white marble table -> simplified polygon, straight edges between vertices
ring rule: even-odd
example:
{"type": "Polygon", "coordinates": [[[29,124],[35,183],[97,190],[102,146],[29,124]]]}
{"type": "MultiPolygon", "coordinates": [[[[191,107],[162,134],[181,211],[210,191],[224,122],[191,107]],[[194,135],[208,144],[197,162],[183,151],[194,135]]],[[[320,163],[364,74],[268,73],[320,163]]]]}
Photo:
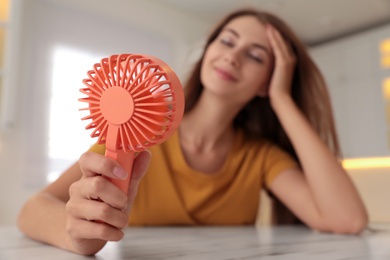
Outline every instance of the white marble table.
{"type": "Polygon", "coordinates": [[[0,227],[0,260],[21,260],[25,259],[34,260],[43,260],[47,259],[54,260],[91,259],[106,260],[127,259],[252,259],[272,259],[305,260],[359,259],[363,260],[376,259],[390,259],[390,226],[384,226],[372,231],[365,231],[361,236],[348,236],[317,233],[302,227],[266,227],[262,228],[248,227],[199,227],[195,228],[181,227],[139,228],[128,228],[124,239],[117,243],[110,243],[94,257],[85,257],[73,254],[53,247],[36,242],[25,237],[14,227],[0,227]]]}

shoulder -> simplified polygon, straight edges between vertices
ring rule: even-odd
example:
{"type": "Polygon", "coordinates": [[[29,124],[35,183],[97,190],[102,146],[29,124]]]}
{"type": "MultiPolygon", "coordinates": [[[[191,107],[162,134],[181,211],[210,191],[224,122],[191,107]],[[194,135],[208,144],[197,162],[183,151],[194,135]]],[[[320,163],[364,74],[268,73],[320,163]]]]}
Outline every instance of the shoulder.
{"type": "Polygon", "coordinates": [[[257,161],[261,161],[262,165],[266,167],[270,167],[272,165],[285,165],[297,167],[298,163],[293,157],[293,156],[286,151],[279,145],[270,140],[264,138],[254,139],[249,139],[245,137],[242,131],[241,131],[240,135],[242,135],[241,140],[241,148],[246,151],[247,155],[251,157],[256,158],[257,161]]]}
{"type": "Polygon", "coordinates": [[[100,144],[96,143],[95,144],[91,146],[88,150],[89,152],[93,152],[104,155],[105,154],[106,146],[104,144],[100,144]]]}

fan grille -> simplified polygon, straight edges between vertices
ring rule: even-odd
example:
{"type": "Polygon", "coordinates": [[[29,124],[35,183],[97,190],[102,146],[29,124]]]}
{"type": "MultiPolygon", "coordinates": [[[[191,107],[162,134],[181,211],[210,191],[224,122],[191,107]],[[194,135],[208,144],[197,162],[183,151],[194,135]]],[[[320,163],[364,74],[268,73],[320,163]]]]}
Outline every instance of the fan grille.
{"type": "Polygon", "coordinates": [[[80,109],[89,111],[89,115],[82,118],[82,120],[93,120],[86,127],[86,129],[93,129],[90,137],[98,137],[98,144],[105,144],[107,141],[107,134],[109,127],[117,127],[118,129],[116,144],[116,150],[133,151],[139,151],[162,142],[167,138],[171,132],[175,130],[182,116],[184,109],[184,96],[182,88],[176,75],[167,65],[157,58],[143,55],[122,54],[120,55],[113,55],[108,58],[103,58],[100,63],[95,64],[92,70],[87,72],[88,78],[83,80],[86,87],[79,90],[88,97],[78,99],[82,102],[88,103],[88,107],[80,109]],[[133,102],[133,109],[132,114],[129,120],[121,124],[110,122],[110,119],[102,113],[101,104],[102,96],[106,93],[108,89],[117,87],[122,88],[131,95],[133,102]]]}

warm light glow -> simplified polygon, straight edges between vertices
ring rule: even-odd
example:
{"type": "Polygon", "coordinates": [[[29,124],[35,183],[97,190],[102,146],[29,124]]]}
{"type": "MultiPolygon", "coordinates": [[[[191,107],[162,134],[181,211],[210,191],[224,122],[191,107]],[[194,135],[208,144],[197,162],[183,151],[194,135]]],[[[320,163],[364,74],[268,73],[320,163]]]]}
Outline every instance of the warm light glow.
{"type": "Polygon", "coordinates": [[[390,39],[385,39],[380,43],[381,61],[381,66],[384,68],[390,68],[390,39]]]}
{"type": "Polygon", "coordinates": [[[8,20],[9,3],[9,0],[0,0],[0,21],[4,21],[3,22],[8,20]]]}
{"type": "Polygon", "coordinates": [[[390,157],[375,157],[377,158],[371,157],[373,158],[367,158],[347,159],[343,160],[342,163],[343,167],[348,170],[352,169],[356,169],[377,168],[390,168],[390,157]]]}
{"type": "MultiPolygon", "coordinates": [[[[385,108],[386,112],[386,121],[390,127],[390,105],[389,105],[385,108]]],[[[389,140],[390,142],[390,139],[389,140]]]]}
{"type": "MultiPolygon", "coordinates": [[[[385,78],[382,83],[383,94],[385,101],[386,118],[388,129],[388,133],[387,142],[389,150],[390,148],[390,78],[385,78]]],[[[390,69],[390,38],[383,40],[380,44],[381,59],[381,63],[382,67],[386,69],[390,69]]],[[[384,159],[383,163],[390,163],[388,162],[390,161],[387,157],[387,162],[384,159]]]]}
{"type": "Polygon", "coordinates": [[[390,39],[386,39],[382,41],[380,45],[380,50],[382,54],[390,54],[390,39]]]}
{"type": "Polygon", "coordinates": [[[383,82],[382,86],[383,88],[383,95],[385,99],[386,103],[386,109],[385,107],[386,113],[386,120],[389,128],[388,132],[388,136],[387,141],[389,149],[390,147],[390,78],[386,78],[383,82]]]}
{"type": "Polygon", "coordinates": [[[386,101],[390,101],[390,78],[385,78],[387,79],[384,79],[382,84],[383,92],[384,97],[386,101]]]}
{"type": "Polygon", "coordinates": [[[383,56],[382,55],[381,62],[381,66],[384,68],[390,68],[390,54],[388,54],[383,56]]]}

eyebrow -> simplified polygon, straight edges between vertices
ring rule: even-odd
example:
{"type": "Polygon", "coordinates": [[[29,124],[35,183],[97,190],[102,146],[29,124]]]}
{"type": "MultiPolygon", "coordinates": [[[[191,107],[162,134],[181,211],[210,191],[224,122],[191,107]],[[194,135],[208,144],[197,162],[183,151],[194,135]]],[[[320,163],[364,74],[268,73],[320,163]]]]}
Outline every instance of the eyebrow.
{"type": "MultiPolygon", "coordinates": [[[[268,55],[272,56],[271,53],[268,48],[263,45],[258,43],[254,43],[253,46],[260,49],[264,50],[268,55]]],[[[240,36],[236,31],[230,28],[225,28],[221,31],[227,31],[231,33],[237,37],[239,38],[240,36]]]]}

